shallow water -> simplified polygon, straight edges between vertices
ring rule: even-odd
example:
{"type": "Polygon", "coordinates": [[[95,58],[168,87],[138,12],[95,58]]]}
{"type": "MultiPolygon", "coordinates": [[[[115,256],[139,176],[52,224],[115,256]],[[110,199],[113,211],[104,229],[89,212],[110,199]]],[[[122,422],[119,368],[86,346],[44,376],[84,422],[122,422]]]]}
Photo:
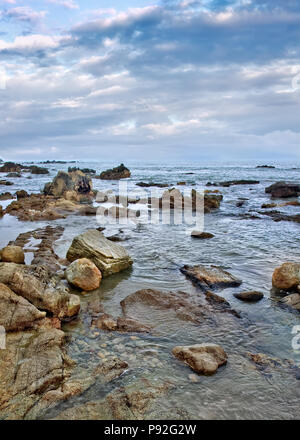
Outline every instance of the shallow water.
{"type": "MultiPolygon", "coordinates": [[[[141,322],[156,321],[156,335],[138,335],[138,339],[131,339],[131,335],[108,333],[92,329],[88,318],[65,324],[64,329],[70,336],[68,347],[70,356],[76,360],[84,375],[85,366],[99,363],[99,352],[108,359],[116,354],[129,363],[129,369],[123,376],[106,386],[95,384],[81,396],[63,404],[45,416],[52,418],[65,408],[100,399],[113,389],[133,383],[142,376],[159,382],[170,378],[174,386],[168,395],[157,400],[155,407],[146,417],[167,418],[233,419],[249,418],[299,418],[299,381],[288,371],[276,371],[268,375],[257,371],[244,356],[246,352],[256,353],[261,352],[283,359],[291,359],[300,367],[300,354],[292,350],[292,327],[300,324],[299,315],[279,306],[277,299],[270,295],[271,279],[274,268],[286,261],[300,262],[299,242],[299,224],[291,222],[275,222],[266,216],[259,219],[243,219],[238,215],[254,210],[262,211],[260,205],[271,201],[264,191],[265,186],[280,180],[300,182],[300,164],[276,164],[277,169],[256,169],[255,164],[240,166],[198,165],[166,166],[131,164],[132,177],[128,181],[128,190],[140,195],[146,190],[135,185],[139,180],[175,184],[180,181],[186,181],[188,185],[179,189],[201,188],[209,181],[244,179],[260,180],[260,184],[219,188],[224,196],[220,211],[205,215],[205,230],[216,235],[212,240],[195,240],[188,235],[186,225],[107,225],[104,234],[110,236],[121,228],[130,239],[121,243],[134,259],[133,268],[103,280],[100,289],[82,298],[82,305],[99,297],[107,313],[117,316],[121,313],[120,300],[139,289],[150,288],[168,291],[180,290],[199,297],[204,295],[186,279],[179,269],[183,264],[212,264],[221,266],[243,281],[241,288],[218,291],[219,295],[224,296],[234,309],[241,313],[242,319],[220,319],[217,325],[206,324],[199,327],[185,322],[181,326],[171,313],[153,311],[153,316],[141,315],[141,322]],[[195,384],[190,376],[193,372],[174,358],[171,353],[173,346],[211,341],[222,345],[229,356],[228,364],[212,377],[198,377],[195,384]],[[258,290],[264,293],[264,299],[254,305],[241,302],[232,295],[236,290],[258,290]],[[239,198],[248,198],[241,209],[235,206],[239,198]]],[[[17,237],[19,233],[36,229],[47,224],[65,226],[64,236],[56,243],[56,252],[64,258],[73,237],[85,230],[99,226],[94,217],[70,216],[66,219],[48,222],[24,223],[6,215],[0,222],[0,247],[17,237]]],[[[0,188],[1,192],[25,189],[29,192],[39,192],[44,183],[52,179],[58,169],[67,169],[68,165],[51,165],[51,175],[14,179],[15,186],[0,188]]],[[[93,179],[94,188],[101,190],[114,189],[118,194],[118,183],[93,179]]],[[[79,163],[75,166],[94,168],[98,173],[113,164],[79,163]]],[[[289,214],[299,213],[299,208],[291,206],[279,210],[289,214]]],[[[157,189],[160,195],[165,189],[157,189]]],[[[0,202],[3,207],[9,202],[0,202]]]]}

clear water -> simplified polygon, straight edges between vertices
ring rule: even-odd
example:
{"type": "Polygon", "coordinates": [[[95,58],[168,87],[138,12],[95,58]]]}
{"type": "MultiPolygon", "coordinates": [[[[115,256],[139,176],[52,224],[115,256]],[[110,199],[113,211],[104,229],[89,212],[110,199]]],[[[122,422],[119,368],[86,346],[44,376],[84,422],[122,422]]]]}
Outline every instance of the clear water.
{"type": "MultiPolygon", "coordinates": [[[[187,181],[187,188],[203,187],[207,182],[240,179],[260,180],[261,184],[219,188],[225,197],[218,212],[205,215],[205,230],[216,235],[212,240],[194,240],[187,234],[185,225],[141,225],[121,226],[130,240],[121,243],[134,259],[133,268],[104,280],[99,290],[82,298],[83,310],[81,319],[65,325],[65,331],[71,336],[68,345],[69,354],[76,360],[83,376],[89,367],[99,363],[99,351],[108,359],[116,355],[129,362],[129,369],[122,377],[105,387],[96,384],[81,396],[63,404],[45,416],[50,418],[58,415],[65,408],[101,399],[113,389],[133,383],[140,377],[149,378],[153,381],[171,380],[174,386],[165,397],[161,397],[145,416],[160,418],[240,419],[244,418],[299,419],[300,382],[288,368],[277,369],[267,374],[257,371],[245,356],[245,352],[264,353],[282,359],[292,359],[300,368],[300,354],[292,350],[292,327],[300,324],[299,314],[282,308],[270,292],[273,269],[286,261],[300,262],[299,246],[300,242],[299,224],[291,222],[273,222],[268,216],[258,220],[242,219],[239,214],[260,210],[261,204],[270,202],[269,196],[264,193],[264,187],[279,180],[300,182],[300,164],[275,164],[277,169],[255,169],[256,164],[165,165],[128,163],[133,175],[128,181],[128,189],[136,194],[146,190],[135,185],[138,180],[174,184],[179,181],[187,181]],[[120,300],[139,289],[180,290],[201,298],[202,293],[189,282],[178,270],[184,264],[212,264],[222,266],[243,281],[242,290],[258,290],[264,292],[265,298],[256,304],[246,304],[233,297],[236,288],[219,291],[242,316],[241,320],[229,317],[218,317],[216,325],[205,324],[201,327],[183,322],[179,325],[173,314],[155,310],[151,316],[141,309],[141,322],[155,322],[157,331],[152,335],[139,335],[138,340],[132,340],[129,335],[102,332],[91,328],[89,314],[84,311],[87,301],[100,300],[107,312],[117,316],[121,313],[120,300]],[[171,350],[174,346],[212,341],[221,344],[228,354],[229,362],[212,377],[199,376],[197,384],[189,377],[192,371],[172,357],[171,350]],[[235,207],[239,197],[248,199],[242,208],[235,207]]],[[[99,226],[94,217],[69,216],[66,220],[32,223],[25,223],[6,215],[0,222],[0,246],[17,237],[20,232],[29,231],[48,224],[65,226],[64,236],[56,243],[56,251],[63,258],[73,238],[84,230],[99,226]]],[[[0,188],[1,192],[24,189],[30,192],[39,192],[47,181],[51,180],[58,170],[65,170],[71,165],[50,165],[50,176],[36,176],[11,179],[15,186],[0,188]]],[[[118,193],[118,183],[93,179],[94,188],[101,190],[113,189],[118,193]]],[[[99,172],[114,165],[109,163],[77,163],[76,166],[94,168],[99,172]]],[[[299,208],[291,206],[279,210],[290,215],[299,213],[299,208]]],[[[103,232],[108,236],[118,232],[119,227],[111,225],[103,232]]],[[[0,202],[3,207],[10,202],[0,202]]]]}

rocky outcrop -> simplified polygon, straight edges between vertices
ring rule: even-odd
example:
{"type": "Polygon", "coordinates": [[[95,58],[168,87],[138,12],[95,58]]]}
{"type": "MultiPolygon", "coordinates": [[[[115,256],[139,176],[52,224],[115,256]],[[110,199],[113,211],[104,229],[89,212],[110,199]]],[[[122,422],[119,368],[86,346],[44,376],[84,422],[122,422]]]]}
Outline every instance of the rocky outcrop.
{"type": "Polygon", "coordinates": [[[0,194],[0,200],[7,200],[14,199],[14,195],[9,192],[5,192],[5,193],[0,194]]]}
{"type": "Polygon", "coordinates": [[[43,318],[46,316],[46,313],[40,311],[28,301],[22,297],[16,294],[4,284],[0,283],[0,325],[4,327],[6,331],[15,331],[24,329],[33,326],[34,322],[43,318]]]}
{"type": "Polygon", "coordinates": [[[55,276],[46,268],[42,266],[29,266],[19,265],[12,263],[0,263],[0,282],[4,284],[8,287],[15,293],[23,297],[38,309],[50,312],[54,316],[62,319],[69,318],[78,314],[80,307],[80,301],[78,295],[71,295],[58,276],[55,276]]]}
{"type": "Polygon", "coordinates": [[[18,264],[24,264],[25,260],[25,257],[23,249],[19,246],[8,246],[4,248],[3,248],[0,253],[2,263],[3,262],[10,262],[18,264]]]}
{"type": "Polygon", "coordinates": [[[1,205],[0,206],[0,217],[1,219],[4,215],[4,211],[1,205]]]}
{"type": "Polygon", "coordinates": [[[208,182],[206,186],[215,186],[228,187],[236,185],[250,185],[259,184],[260,182],[256,180],[233,180],[231,181],[218,182],[212,183],[213,182],[208,182]]]}
{"type": "Polygon", "coordinates": [[[74,261],[68,267],[65,272],[65,276],[68,282],[72,285],[76,287],[85,291],[91,291],[99,288],[101,282],[102,276],[100,271],[94,263],[86,258],[82,258],[74,261]]]}
{"type": "Polygon", "coordinates": [[[228,272],[223,270],[221,267],[213,266],[208,267],[203,265],[191,266],[185,265],[180,269],[182,273],[204,291],[211,289],[217,289],[231,287],[236,287],[242,284],[242,281],[236,278],[228,272]]]}
{"type": "Polygon", "coordinates": [[[275,269],[272,278],[272,285],[277,289],[289,292],[294,291],[300,290],[300,263],[294,263],[288,262],[283,264],[279,267],[275,269]]]}
{"type": "Polygon", "coordinates": [[[101,271],[103,278],[121,271],[131,266],[133,262],[125,249],[121,246],[105,238],[101,232],[97,230],[89,230],[78,236],[75,237],[67,253],[67,259],[72,262],[80,258],[86,258],[92,261],[98,268],[101,271]]]}
{"type": "Polygon", "coordinates": [[[191,237],[203,240],[204,239],[210,239],[214,237],[214,235],[210,233],[198,231],[195,230],[191,232],[191,237]]]}
{"type": "Polygon", "coordinates": [[[168,187],[171,185],[164,183],[147,182],[139,182],[135,184],[138,185],[136,186],[148,188],[149,187],[154,187],[163,188],[168,187]]]}
{"type": "Polygon", "coordinates": [[[255,302],[259,301],[264,297],[263,293],[255,291],[245,291],[247,292],[243,292],[235,293],[234,296],[238,299],[247,302],[255,302]]]}
{"type": "Polygon", "coordinates": [[[0,168],[0,172],[3,173],[9,173],[13,172],[20,173],[22,169],[22,165],[11,162],[5,162],[0,168]]]}
{"type": "Polygon", "coordinates": [[[270,186],[265,189],[265,192],[269,194],[274,198],[279,198],[298,197],[300,194],[300,184],[281,182],[276,182],[270,186]]]}
{"type": "Polygon", "coordinates": [[[175,347],[172,351],[173,355],[188,365],[196,372],[199,374],[210,375],[215,373],[219,367],[227,363],[227,356],[223,348],[215,344],[195,344],[197,345],[185,346],[179,346],[175,347]]]}
{"type": "Polygon", "coordinates": [[[21,190],[16,192],[17,200],[19,200],[23,198],[29,197],[29,195],[25,190],[21,190]]]}
{"type": "Polygon", "coordinates": [[[57,175],[52,182],[46,184],[44,188],[44,195],[51,195],[57,197],[62,197],[68,200],[82,201],[86,199],[91,199],[94,197],[94,193],[92,191],[92,182],[91,178],[87,176],[83,173],[79,170],[67,173],[60,170],[57,175]]]}
{"type": "Polygon", "coordinates": [[[259,165],[255,167],[259,169],[261,168],[270,169],[275,169],[275,166],[267,165],[259,165]]]}
{"type": "Polygon", "coordinates": [[[49,174],[49,173],[48,169],[34,165],[33,166],[29,166],[28,168],[32,174],[38,175],[42,175],[49,174]]]}
{"type": "Polygon", "coordinates": [[[8,186],[12,186],[13,184],[13,182],[4,180],[0,180],[0,185],[8,186]]]}
{"type": "Polygon", "coordinates": [[[100,174],[100,179],[105,180],[118,180],[126,178],[129,178],[131,175],[131,173],[129,169],[124,166],[124,164],[121,164],[121,165],[115,168],[104,171],[100,174]]]}

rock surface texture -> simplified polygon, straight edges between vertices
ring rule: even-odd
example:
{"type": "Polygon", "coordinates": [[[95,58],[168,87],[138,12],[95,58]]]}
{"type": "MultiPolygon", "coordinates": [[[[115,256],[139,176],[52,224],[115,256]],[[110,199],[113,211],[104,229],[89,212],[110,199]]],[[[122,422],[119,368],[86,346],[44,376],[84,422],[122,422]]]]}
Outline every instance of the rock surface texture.
{"type": "Polygon", "coordinates": [[[212,266],[208,267],[203,265],[191,266],[185,265],[180,269],[183,274],[198,286],[203,290],[223,288],[232,287],[236,287],[243,283],[236,278],[228,272],[217,266],[212,266]]]}
{"type": "Polygon", "coordinates": [[[223,348],[218,345],[214,344],[195,344],[197,345],[185,346],[176,346],[172,351],[173,355],[188,365],[196,372],[199,374],[210,375],[215,373],[219,367],[227,363],[227,356],[223,348]]]}
{"type": "Polygon", "coordinates": [[[74,261],[68,267],[65,272],[65,275],[68,282],[78,288],[87,291],[91,291],[99,288],[101,282],[102,276],[100,271],[94,263],[86,258],[82,258],[74,261]]]}

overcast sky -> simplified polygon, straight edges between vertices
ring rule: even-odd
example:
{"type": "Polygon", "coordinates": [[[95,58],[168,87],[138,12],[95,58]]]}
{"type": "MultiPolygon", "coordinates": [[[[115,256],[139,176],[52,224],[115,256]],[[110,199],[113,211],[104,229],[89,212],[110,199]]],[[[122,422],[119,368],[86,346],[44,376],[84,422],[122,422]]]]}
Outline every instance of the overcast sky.
{"type": "Polygon", "coordinates": [[[70,159],[127,161],[125,159],[174,161],[229,160],[249,159],[266,160],[300,160],[300,2],[296,0],[156,0],[152,2],[144,0],[0,0],[0,157],[13,160],[70,159]]]}

